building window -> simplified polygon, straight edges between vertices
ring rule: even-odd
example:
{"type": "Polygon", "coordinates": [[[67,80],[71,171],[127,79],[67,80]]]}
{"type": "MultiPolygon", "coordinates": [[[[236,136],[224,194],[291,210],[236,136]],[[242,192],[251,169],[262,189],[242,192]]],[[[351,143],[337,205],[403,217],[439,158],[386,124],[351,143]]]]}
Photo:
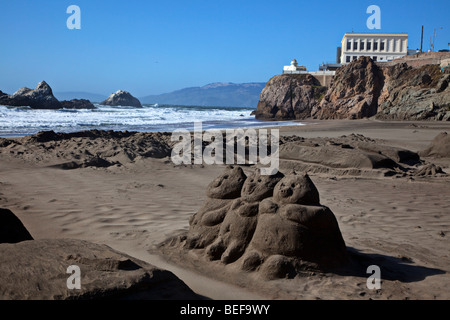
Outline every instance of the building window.
{"type": "Polygon", "coordinates": [[[351,58],[350,56],[346,56],[346,62],[349,63],[351,58]]]}
{"type": "Polygon", "coordinates": [[[357,60],[357,56],[353,56],[352,60],[354,61],[357,60]]]}
{"type": "Polygon", "coordinates": [[[360,41],[360,50],[364,50],[364,42],[362,41],[360,41]]]}
{"type": "Polygon", "coordinates": [[[354,41],[354,46],[353,50],[358,50],[358,41],[354,41]]]}
{"type": "Polygon", "coordinates": [[[377,51],[378,49],[378,43],[376,42],[374,42],[374,51],[377,51]]]}
{"type": "Polygon", "coordinates": [[[370,51],[371,49],[371,42],[367,42],[367,50],[370,51]]]}
{"type": "Polygon", "coordinates": [[[373,56],[373,61],[377,62],[375,61],[377,61],[377,56],[373,56]]]}
{"type": "Polygon", "coordinates": [[[351,50],[351,41],[349,40],[347,40],[347,50],[351,50]]]}
{"type": "Polygon", "coordinates": [[[383,40],[380,44],[380,51],[384,51],[385,49],[385,43],[383,40]]]}

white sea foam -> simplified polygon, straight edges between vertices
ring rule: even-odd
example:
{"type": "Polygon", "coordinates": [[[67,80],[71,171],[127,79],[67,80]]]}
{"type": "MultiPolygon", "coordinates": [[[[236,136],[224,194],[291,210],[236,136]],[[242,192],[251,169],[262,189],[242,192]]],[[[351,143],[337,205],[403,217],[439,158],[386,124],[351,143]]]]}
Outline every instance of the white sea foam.
{"type": "MultiPolygon", "coordinates": [[[[65,109],[55,110],[38,110],[25,107],[14,107],[0,106],[0,136],[21,136],[36,133],[40,131],[52,130],[58,132],[70,132],[93,129],[106,130],[151,131],[172,131],[178,128],[184,128],[191,130],[195,121],[203,122],[205,129],[212,128],[258,127],[279,125],[279,122],[264,122],[256,120],[250,115],[252,108],[231,108],[219,107],[147,105],[142,108],[101,106],[96,104],[97,110],[69,110],[65,109]]],[[[300,123],[282,122],[283,125],[297,125],[300,123]]]]}

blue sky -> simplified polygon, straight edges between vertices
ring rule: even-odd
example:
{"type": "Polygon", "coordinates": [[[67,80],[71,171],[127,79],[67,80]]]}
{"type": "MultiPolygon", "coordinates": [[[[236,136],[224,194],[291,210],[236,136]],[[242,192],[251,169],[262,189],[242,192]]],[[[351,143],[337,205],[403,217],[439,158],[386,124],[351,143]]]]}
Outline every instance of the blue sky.
{"type": "Polygon", "coordinates": [[[424,49],[428,50],[433,29],[437,28],[436,49],[447,49],[450,41],[450,0],[333,1],[241,0],[175,0],[171,1],[133,0],[122,1],[116,0],[43,0],[0,0],[0,91],[11,93],[24,86],[34,88],[39,81],[46,80],[55,92],[78,91],[107,94],[120,89],[127,90],[137,97],[168,92],[186,87],[205,85],[212,82],[266,82],[294,58],[311,70],[317,70],[321,62],[335,62],[336,50],[345,32],[372,32],[365,27],[369,15],[365,11],[369,5],[379,5],[381,13],[381,32],[409,32],[409,48],[420,48],[420,29],[424,24],[424,49]],[[81,30],[69,30],[66,26],[68,15],[65,9],[73,4],[81,8],[81,30]]]}

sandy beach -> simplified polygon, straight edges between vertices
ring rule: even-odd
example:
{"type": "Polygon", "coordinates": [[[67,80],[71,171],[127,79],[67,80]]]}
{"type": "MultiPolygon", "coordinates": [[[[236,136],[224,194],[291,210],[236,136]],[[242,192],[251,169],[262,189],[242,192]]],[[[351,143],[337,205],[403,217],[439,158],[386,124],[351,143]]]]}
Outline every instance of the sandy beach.
{"type": "MultiPolygon", "coordinates": [[[[84,155],[85,138],[73,138],[71,143],[60,143],[41,154],[38,141],[33,145],[37,148],[10,145],[0,148],[0,207],[10,209],[22,222],[35,239],[81,239],[108,246],[161,268],[171,271],[197,293],[212,299],[351,299],[395,299],[449,299],[450,273],[450,177],[444,174],[423,176],[393,175],[339,174],[333,171],[308,173],[320,193],[321,203],[331,209],[335,215],[348,251],[357,263],[338,272],[319,272],[291,279],[265,280],[242,271],[229,268],[225,270],[219,261],[209,264],[194,259],[192,263],[187,262],[174,251],[166,254],[157,248],[161,242],[189,230],[189,220],[199,209],[206,199],[205,191],[208,184],[224,170],[225,165],[174,165],[169,157],[135,157],[130,161],[118,161],[122,164],[105,167],[89,166],[67,171],[54,166],[73,159],[81,159],[73,154],[84,155]],[[371,290],[366,286],[367,274],[365,268],[373,264],[381,266],[381,289],[371,290]]],[[[378,144],[407,149],[416,152],[426,149],[440,132],[450,132],[450,123],[443,122],[352,120],[306,120],[304,126],[279,127],[281,136],[297,136],[307,139],[326,138],[332,139],[353,134],[372,139],[378,144]]],[[[420,157],[424,161],[437,165],[450,175],[450,157],[420,157]]],[[[114,161],[123,156],[118,148],[114,161]]],[[[244,171],[251,172],[254,168],[245,166],[244,171]]],[[[280,172],[285,169],[281,160],[280,172]]]]}

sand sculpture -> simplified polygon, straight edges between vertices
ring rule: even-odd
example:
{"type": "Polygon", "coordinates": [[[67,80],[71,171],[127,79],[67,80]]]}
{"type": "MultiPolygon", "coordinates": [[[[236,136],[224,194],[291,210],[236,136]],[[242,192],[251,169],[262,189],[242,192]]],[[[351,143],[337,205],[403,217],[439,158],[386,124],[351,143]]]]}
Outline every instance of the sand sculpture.
{"type": "Polygon", "coordinates": [[[240,166],[228,166],[222,174],[210,183],[207,189],[207,200],[197,213],[193,215],[190,221],[190,229],[186,237],[185,248],[189,250],[199,250],[210,261],[220,260],[225,265],[238,264],[242,270],[261,273],[265,278],[276,278],[295,275],[299,270],[314,268],[326,268],[340,265],[347,260],[346,247],[335,216],[330,209],[320,204],[319,192],[307,174],[293,171],[286,175],[279,173],[273,176],[263,175],[257,170],[247,177],[240,166]]]}

